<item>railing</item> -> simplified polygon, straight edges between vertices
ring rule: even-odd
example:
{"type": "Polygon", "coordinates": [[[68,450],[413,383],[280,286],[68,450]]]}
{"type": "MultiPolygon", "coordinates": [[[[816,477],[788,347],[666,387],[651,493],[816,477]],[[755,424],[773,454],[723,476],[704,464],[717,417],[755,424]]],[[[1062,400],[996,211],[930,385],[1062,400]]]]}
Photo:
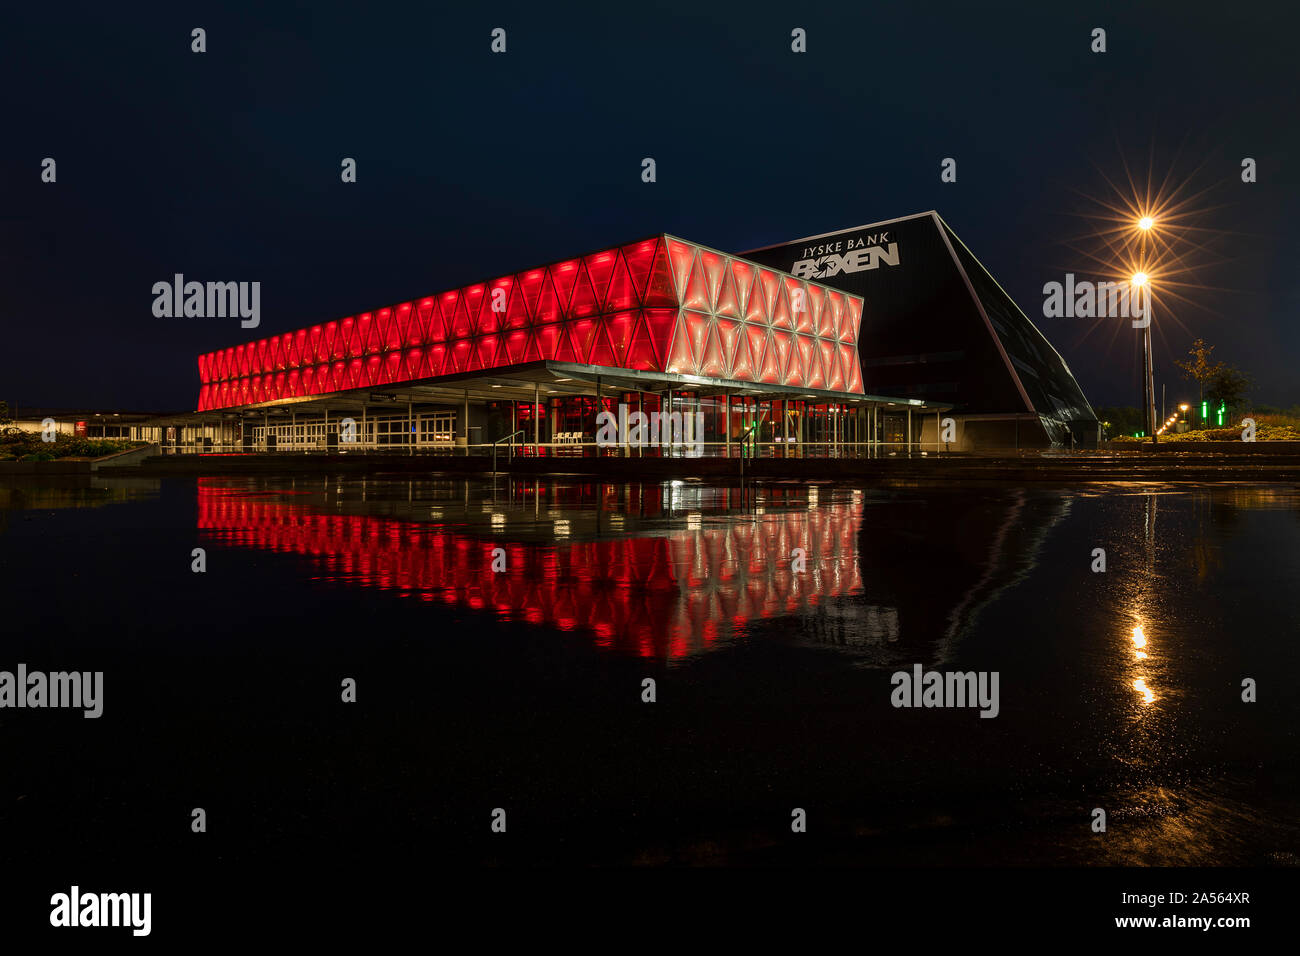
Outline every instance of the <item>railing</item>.
{"type": "Polygon", "coordinates": [[[739,444],[741,452],[740,459],[740,475],[742,484],[744,480],[745,462],[745,446],[746,442],[757,427],[757,424],[749,426],[750,428],[740,436],[739,444]]]}
{"type": "MultiPolygon", "coordinates": [[[[521,429],[503,438],[497,440],[492,444],[493,452],[493,466],[492,471],[494,475],[497,470],[496,466],[497,460],[497,449],[500,444],[507,441],[511,443],[510,460],[513,460],[513,439],[517,436],[525,435],[525,431],[521,429]]],[[[469,447],[467,444],[467,453],[469,447]]]]}
{"type": "Polygon", "coordinates": [[[224,454],[281,454],[304,455],[346,454],[389,455],[495,455],[500,444],[511,442],[511,456],[558,457],[569,455],[584,457],[704,457],[717,458],[738,457],[763,458],[787,457],[810,458],[878,458],[949,453],[946,444],[933,442],[838,442],[756,441],[751,427],[743,436],[730,442],[675,442],[667,446],[619,444],[601,446],[594,441],[575,440],[570,432],[557,434],[552,442],[517,442],[510,441],[528,432],[522,429],[495,441],[470,445],[447,442],[409,442],[382,444],[374,441],[342,442],[332,445],[323,442],[278,442],[274,450],[266,448],[264,442],[162,443],[161,454],[168,455],[224,454]]]}

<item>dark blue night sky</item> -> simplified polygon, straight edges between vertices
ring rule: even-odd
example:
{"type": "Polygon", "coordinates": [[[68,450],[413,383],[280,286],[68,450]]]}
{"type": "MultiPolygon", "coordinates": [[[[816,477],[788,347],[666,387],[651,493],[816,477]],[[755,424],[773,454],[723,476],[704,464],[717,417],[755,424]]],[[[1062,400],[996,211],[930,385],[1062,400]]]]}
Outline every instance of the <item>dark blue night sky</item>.
{"type": "Polygon", "coordinates": [[[1189,253],[1190,281],[1207,286],[1156,315],[1157,386],[1187,392],[1171,363],[1199,335],[1256,381],[1255,398],[1273,404],[1300,403],[1296,284],[1297,128],[1296,8],[1262,4],[1027,4],[797,3],[391,6],[318,2],[295,5],[159,4],[29,5],[4,13],[0,316],[5,326],[0,398],[26,405],[172,410],[195,407],[199,352],[382,306],[663,230],[731,252],[936,208],[1064,355],[1094,405],[1138,404],[1131,331],[1041,316],[1043,282],[1098,270],[1062,240],[1083,233],[1108,176],[1172,170],[1202,190],[1209,248],[1189,253]],[[179,272],[193,279],[262,282],[262,326],[244,331],[236,319],[154,318],[151,286],[179,272]],[[790,53],[791,28],[808,30],[808,54],[790,53]],[[357,158],[358,183],[340,183],[341,158],[357,158]],[[940,159],[958,159],[958,183],[940,182],[940,159]],[[508,30],[508,53],[491,55],[489,32],[508,30]],[[1108,53],[1090,53],[1090,31],[1107,28],[1108,53]],[[207,29],[208,53],[190,53],[190,30],[207,29]],[[1259,182],[1241,184],[1239,162],[1257,159],[1259,182]],[[57,159],[57,184],[40,182],[41,160],[57,159]],[[655,157],[659,181],[642,183],[640,161],[655,157]]]}

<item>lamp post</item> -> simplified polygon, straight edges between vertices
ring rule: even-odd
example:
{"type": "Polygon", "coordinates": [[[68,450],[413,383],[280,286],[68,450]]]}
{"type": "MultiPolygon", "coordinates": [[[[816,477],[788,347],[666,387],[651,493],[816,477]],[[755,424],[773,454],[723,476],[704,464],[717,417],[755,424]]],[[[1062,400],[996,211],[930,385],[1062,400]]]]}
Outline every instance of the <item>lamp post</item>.
{"type": "MultiPolygon", "coordinates": [[[[1152,298],[1149,276],[1143,271],[1138,271],[1133,277],[1133,284],[1139,288],[1144,307],[1143,341],[1144,359],[1144,407],[1152,446],[1158,445],[1156,426],[1151,332],[1152,314],[1152,298]]],[[[1146,264],[1146,235],[1154,227],[1154,220],[1149,216],[1142,216],[1137,223],[1140,235],[1139,269],[1144,269],[1146,264]]]]}

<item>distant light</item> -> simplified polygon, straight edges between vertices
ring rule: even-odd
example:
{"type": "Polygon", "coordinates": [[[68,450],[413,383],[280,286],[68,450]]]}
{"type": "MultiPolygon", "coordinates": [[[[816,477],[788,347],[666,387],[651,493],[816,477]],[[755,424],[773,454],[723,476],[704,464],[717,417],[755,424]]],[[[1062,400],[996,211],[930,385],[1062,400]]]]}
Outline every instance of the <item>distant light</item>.
{"type": "Polygon", "coordinates": [[[1145,216],[1140,219],[1138,223],[1139,228],[1145,231],[1149,231],[1154,225],[1154,220],[1149,216],[1145,216]]]}
{"type": "Polygon", "coordinates": [[[1148,281],[1148,277],[1146,273],[1142,272],[1136,272],[1132,278],[1132,283],[1138,287],[1142,287],[1146,285],[1148,281]]]}

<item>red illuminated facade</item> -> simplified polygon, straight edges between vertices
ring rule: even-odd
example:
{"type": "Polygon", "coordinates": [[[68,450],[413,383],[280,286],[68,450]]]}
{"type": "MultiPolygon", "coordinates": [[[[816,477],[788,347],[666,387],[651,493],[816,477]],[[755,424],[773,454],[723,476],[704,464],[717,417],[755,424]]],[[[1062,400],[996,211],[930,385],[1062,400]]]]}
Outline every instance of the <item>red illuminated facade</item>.
{"type": "Polygon", "coordinates": [[[659,236],[384,308],[201,355],[198,411],[246,406],[550,361],[787,388],[863,394],[857,346],[863,299],[668,235],[659,236]]]}

